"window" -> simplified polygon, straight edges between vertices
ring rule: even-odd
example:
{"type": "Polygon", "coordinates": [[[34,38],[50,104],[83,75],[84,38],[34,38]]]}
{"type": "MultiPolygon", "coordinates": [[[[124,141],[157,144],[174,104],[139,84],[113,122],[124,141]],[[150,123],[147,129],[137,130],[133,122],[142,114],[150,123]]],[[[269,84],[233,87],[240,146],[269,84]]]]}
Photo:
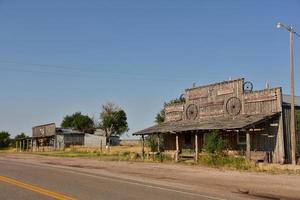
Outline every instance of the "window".
{"type": "Polygon", "coordinates": [[[240,145],[245,145],[246,143],[246,134],[244,133],[238,133],[237,136],[237,144],[240,145]]]}

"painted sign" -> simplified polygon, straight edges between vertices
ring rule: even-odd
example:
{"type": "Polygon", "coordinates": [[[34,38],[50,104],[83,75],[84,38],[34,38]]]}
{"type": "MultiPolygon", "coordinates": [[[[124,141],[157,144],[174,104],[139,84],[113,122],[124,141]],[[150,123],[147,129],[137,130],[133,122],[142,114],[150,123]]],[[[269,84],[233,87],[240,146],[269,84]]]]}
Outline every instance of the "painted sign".
{"type": "Polygon", "coordinates": [[[174,104],[172,105],[166,106],[165,109],[165,113],[179,112],[183,112],[184,108],[184,105],[182,104],[174,104]]]}

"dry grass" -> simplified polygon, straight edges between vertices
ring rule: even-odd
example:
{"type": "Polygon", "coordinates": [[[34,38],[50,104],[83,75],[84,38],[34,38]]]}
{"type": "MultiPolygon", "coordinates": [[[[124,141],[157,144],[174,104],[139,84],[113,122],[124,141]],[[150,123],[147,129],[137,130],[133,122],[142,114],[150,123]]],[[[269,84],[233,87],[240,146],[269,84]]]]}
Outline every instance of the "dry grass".
{"type": "MultiPolygon", "coordinates": [[[[141,151],[141,147],[139,146],[111,146],[108,148],[103,147],[102,149],[98,148],[85,147],[81,146],[73,146],[64,150],[66,151],[64,152],[68,152],[87,153],[99,153],[107,155],[117,155],[127,153],[140,153],[141,151]]],[[[149,151],[147,150],[149,149],[145,148],[146,151],[149,151]]]]}

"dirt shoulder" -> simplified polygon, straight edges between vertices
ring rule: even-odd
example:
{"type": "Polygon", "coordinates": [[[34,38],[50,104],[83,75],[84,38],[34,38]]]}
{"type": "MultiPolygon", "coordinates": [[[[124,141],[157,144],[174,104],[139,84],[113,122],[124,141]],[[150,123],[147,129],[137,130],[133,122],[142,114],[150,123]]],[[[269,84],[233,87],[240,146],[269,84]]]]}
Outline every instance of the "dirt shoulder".
{"type": "Polygon", "coordinates": [[[80,169],[88,169],[90,172],[104,174],[111,176],[136,180],[146,180],[150,182],[170,185],[175,185],[192,190],[196,190],[200,188],[205,188],[208,190],[214,190],[219,193],[242,193],[247,194],[251,197],[257,196],[275,199],[300,199],[300,175],[275,174],[275,175],[263,173],[251,172],[245,172],[226,170],[222,170],[197,166],[191,166],[179,164],[149,163],[142,162],[108,161],[102,161],[96,158],[70,158],[43,156],[28,154],[13,154],[1,154],[0,159],[13,160],[34,164],[45,164],[49,165],[73,167],[80,169]]]}

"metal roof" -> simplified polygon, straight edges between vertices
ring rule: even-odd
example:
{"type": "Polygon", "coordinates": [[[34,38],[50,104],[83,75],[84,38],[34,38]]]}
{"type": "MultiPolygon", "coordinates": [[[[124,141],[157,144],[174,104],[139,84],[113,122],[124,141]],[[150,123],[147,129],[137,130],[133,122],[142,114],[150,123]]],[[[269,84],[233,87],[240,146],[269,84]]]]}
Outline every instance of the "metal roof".
{"type": "MultiPolygon", "coordinates": [[[[291,95],[283,95],[283,105],[287,105],[290,106],[291,100],[291,95]]],[[[300,107],[300,96],[295,96],[295,106],[300,107]]]]}
{"type": "Polygon", "coordinates": [[[239,129],[243,129],[254,126],[264,121],[272,118],[279,115],[276,113],[272,113],[274,114],[264,115],[260,114],[256,115],[242,115],[238,117],[234,118],[224,118],[226,117],[218,118],[213,118],[202,120],[188,120],[172,122],[166,122],[161,124],[155,125],[140,131],[133,133],[133,135],[145,135],[159,133],[173,133],[186,131],[203,130],[224,130],[239,129]]]}

